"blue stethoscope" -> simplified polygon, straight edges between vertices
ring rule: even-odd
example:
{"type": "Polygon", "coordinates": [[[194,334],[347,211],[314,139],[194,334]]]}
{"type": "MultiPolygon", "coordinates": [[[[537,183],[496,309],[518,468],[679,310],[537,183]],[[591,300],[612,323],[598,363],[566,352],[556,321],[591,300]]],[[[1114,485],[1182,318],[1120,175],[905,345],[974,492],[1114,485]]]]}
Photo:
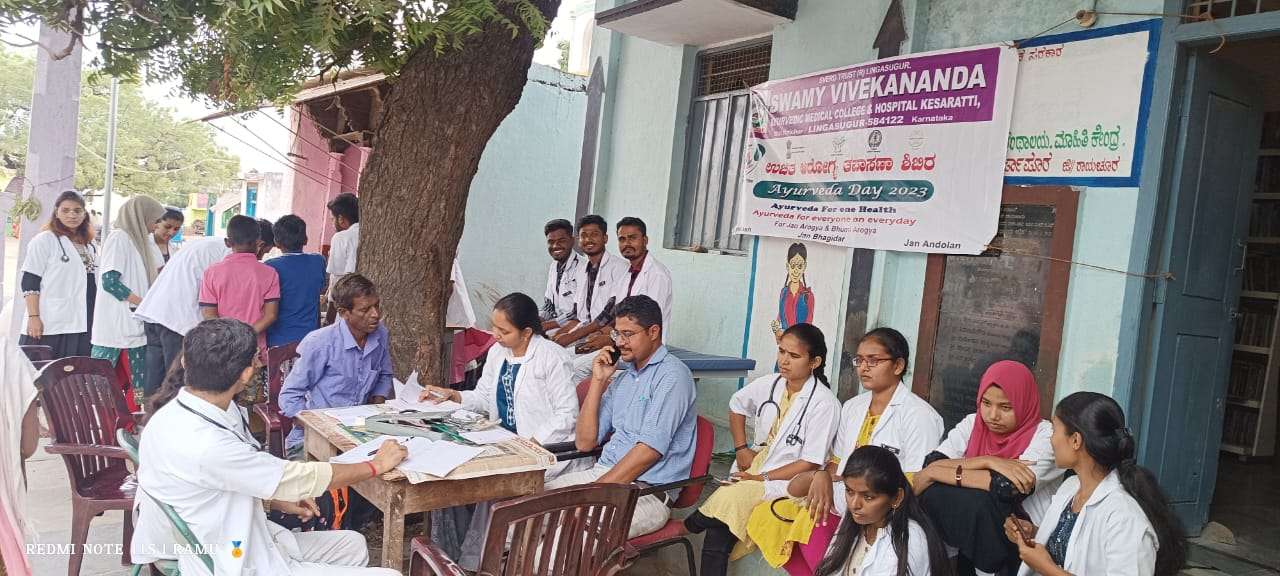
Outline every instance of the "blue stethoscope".
{"type": "MultiPolygon", "coordinates": [[[[805,403],[799,416],[789,429],[788,433],[784,438],[784,443],[789,446],[794,446],[801,443],[802,439],[799,433],[802,429],[807,410],[814,394],[814,390],[810,390],[810,394],[806,399],[805,403]]],[[[759,420],[766,406],[772,405],[775,411],[776,417],[781,417],[780,407],[777,402],[773,399],[778,383],[782,380],[782,376],[778,374],[771,386],[769,395],[767,400],[758,407],[756,415],[758,421],[759,420]]]]}

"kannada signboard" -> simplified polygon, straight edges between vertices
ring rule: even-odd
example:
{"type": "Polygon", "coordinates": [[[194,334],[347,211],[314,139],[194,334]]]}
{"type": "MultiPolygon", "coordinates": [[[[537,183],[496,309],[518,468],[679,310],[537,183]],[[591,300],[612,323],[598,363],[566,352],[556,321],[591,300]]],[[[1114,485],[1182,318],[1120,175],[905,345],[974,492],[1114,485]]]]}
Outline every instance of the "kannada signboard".
{"type": "Polygon", "coordinates": [[[1160,20],[1148,20],[1123,25],[1038,38],[1023,42],[1019,51],[1020,64],[1005,169],[1008,183],[1024,185],[1059,184],[1090,186],[1138,186],[1146,124],[1153,81],[1160,20]]]}
{"type": "Polygon", "coordinates": [[[747,140],[736,233],[792,238],[852,247],[938,253],[979,254],[996,232],[1007,139],[1018,66],[1016,49],[994,45],[899,57],[762,84],[752,89],[751,132],[747,140]]]}

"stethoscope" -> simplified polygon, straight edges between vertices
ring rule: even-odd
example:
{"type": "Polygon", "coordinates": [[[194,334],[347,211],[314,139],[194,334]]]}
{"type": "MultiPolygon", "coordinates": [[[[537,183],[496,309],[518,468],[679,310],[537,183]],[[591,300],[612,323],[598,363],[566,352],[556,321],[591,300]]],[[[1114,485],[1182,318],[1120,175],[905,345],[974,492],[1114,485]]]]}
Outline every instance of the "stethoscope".
{"type": "MultiPolygon", "coordinates": [[[[62,242],[63,237],[59,236],[58,238],[58,242],[61,252],[61,256],[60,258],[61,262],[66,263],[70,262],[69,256],[62,242]]],[[[91,247],[87,246],[86,249],[91,251],[91,247]]]]}
{"type": "MultiPolygon", "coordinates": [[[[232,434],[237,440],[245,443],[253,447],[255,451],[263,451],[263,447],[259,444],[243,437],[238,433],[227,426],[212,419],[188,406],[180,400],[174,400],[179,406],[216,427],[232,434]]],[[[249,430],[249,425],[243,413],[237,408],[245,430],[249,430]]]]}
{"type": "MultiPolygon", "coordinates": [[[[805,416],[810,403],[814,395],[814,391],[810,389],[810,393],[806,399],[805,403],[799,416],[789,428],[789,432],[784,438],[785,445],[794,446],[800,444],[803,440],[799,434],[802,429],[805,416]]],[[[778,383],[782,380],[782,376],[778,375],[772,383],[768,399],[758,407],[756,415],[758,421],[759,420],[766,406],[772,405],[775,410],[776,417],[781,417],[780,407],[777,402],[773,399],[778,383]]]]}

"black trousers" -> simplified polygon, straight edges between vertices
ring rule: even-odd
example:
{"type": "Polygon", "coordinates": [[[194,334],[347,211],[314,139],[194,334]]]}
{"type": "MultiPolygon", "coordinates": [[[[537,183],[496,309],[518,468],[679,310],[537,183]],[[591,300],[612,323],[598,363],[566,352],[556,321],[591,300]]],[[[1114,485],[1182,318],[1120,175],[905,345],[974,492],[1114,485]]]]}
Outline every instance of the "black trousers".
{"type": "Polygon", "coordinates": [[[144,391],[144,396],[149,398],[161,386],[168,368],[181,352],[183,336],[160,324],[150,323],[144,323],[146,338],[146,387],[144,391]]]}
{"type": "Polygon", "coordinates": [[[701,533],[705,531],[702,549],[700,573],[704,576],[726,576],[731,553],[738,540],[726,524],[717,519],[706,516],[696,511],[684,520],[685,528],[692,533],[701,533]]]}

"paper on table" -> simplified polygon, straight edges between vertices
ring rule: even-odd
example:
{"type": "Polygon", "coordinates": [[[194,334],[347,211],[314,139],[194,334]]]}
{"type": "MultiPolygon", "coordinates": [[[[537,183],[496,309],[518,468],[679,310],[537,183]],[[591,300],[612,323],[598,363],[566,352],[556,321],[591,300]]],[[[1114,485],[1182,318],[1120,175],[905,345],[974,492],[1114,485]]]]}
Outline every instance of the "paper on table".
{"type": "Polygon", "coordinates": [[[396,389],[397,398],[387,401],[387,404],[397,410],[409,410],[423,412],[451,412],[464,408],[461,404],[451,401],[443,401],[437,404],[418,401],[424,389],[418,382],[418,374],[415,370],[409,377],[404,384],[396,389]]]}
{"type": "Polygon", "coordinates": [[[496,427],[492,429],[470,432],[462,432],[460,435],[474,443],[483,445],[499,443],[515,437],[515,434],[501,427],[496,427]]]}
{"type": "Polygon", "coordinates": [[[334,456],[330,458],[329,462],[339,464],[354,464],[373,460],[374,455],[386,440],[390,440],[399,442],[404,444],[409,438],[386,435],[381,435],[373,440],[363,443],[339,455],[334,456]]]}
{"type": "Polygon", "coordinates": [[[338,420],[344,425],[349,426],[359,425],[365,417],[381,413],[381,409],[373,405],[361,405],[355,406],[325,409],[319,412],[338,420]]]}
{"type": "Polygon", "coordinates": [[[409,447],[410,452],[409,457],[398,466],[402,471],[423,473],[442,478],[447,476],[450,472],[480,455],[486,449],[479,447],[469,447],[445,441],[431,442],[421,438],[414,438],[414,442],[409,447]]]}

